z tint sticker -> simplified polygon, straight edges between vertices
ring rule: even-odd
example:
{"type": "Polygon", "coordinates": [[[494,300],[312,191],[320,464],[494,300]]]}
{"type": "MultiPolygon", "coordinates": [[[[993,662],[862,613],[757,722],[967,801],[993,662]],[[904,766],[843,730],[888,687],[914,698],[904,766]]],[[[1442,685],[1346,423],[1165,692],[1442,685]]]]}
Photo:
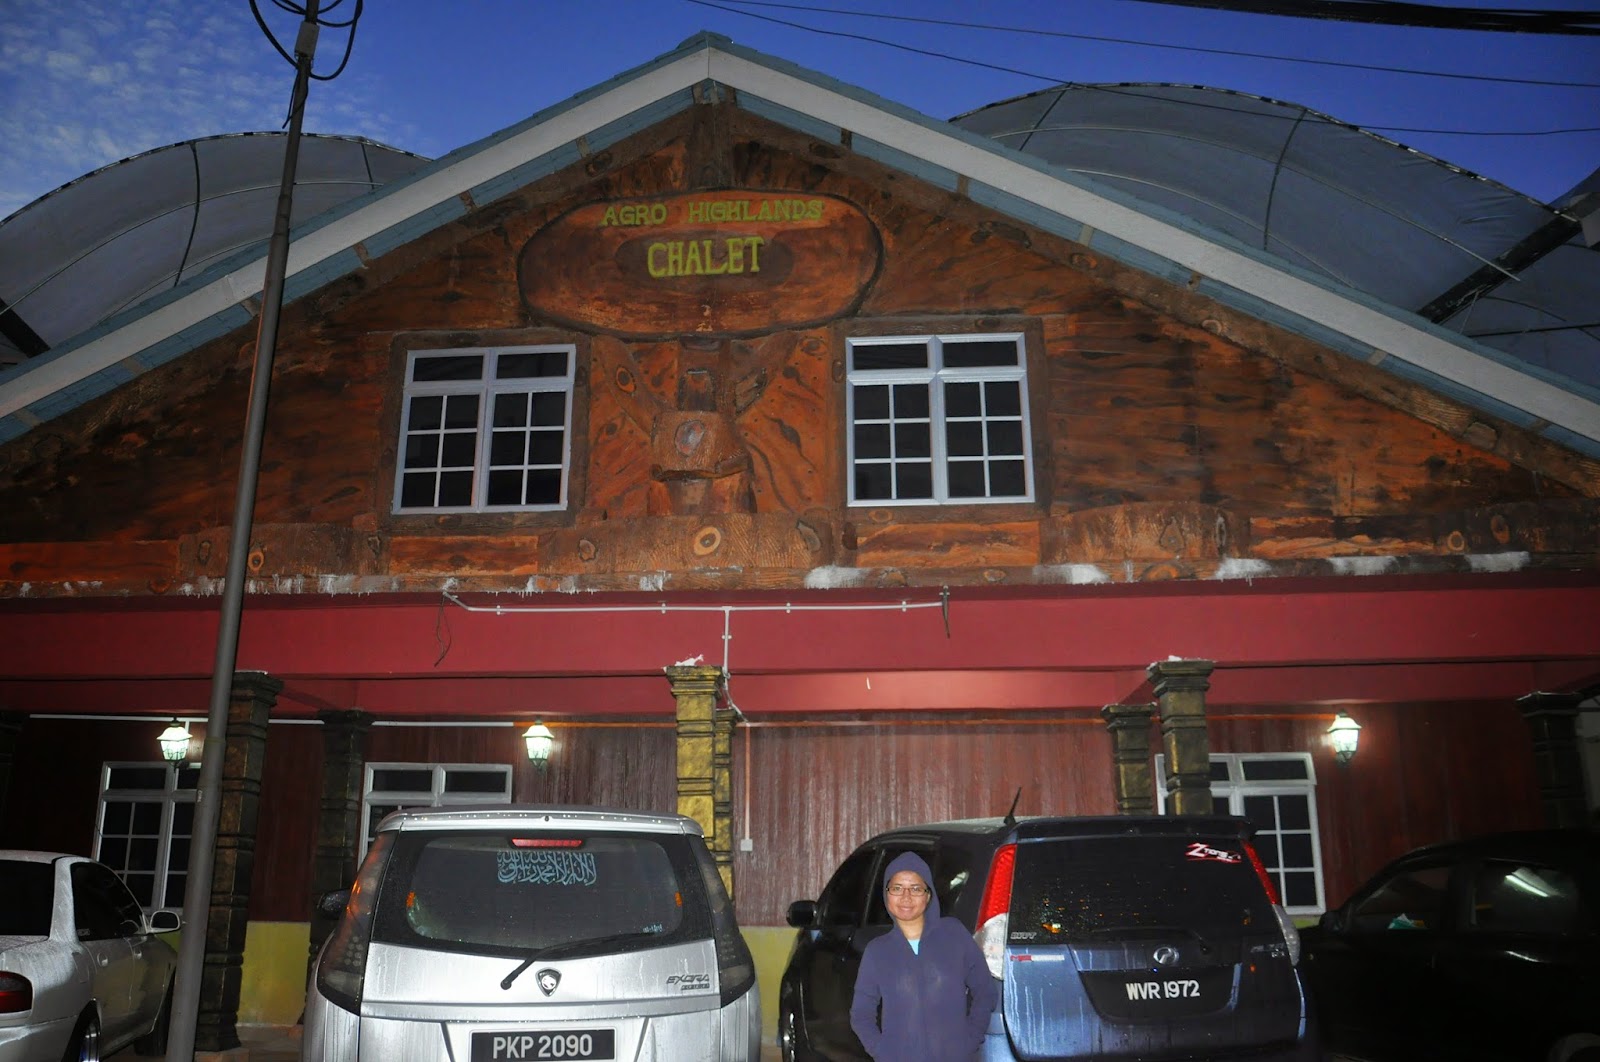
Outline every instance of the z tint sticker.
{"type": "Polygon", "coordinates": [[[1211,847],[1201,842],[1194,842],[1189,845],[1185,855],[1189,860],[1204,861],[1215,861],[1227,864],[1236,864],[1242,862],[1242,856],[1236,852],[1231,852],[1211,847]]]}

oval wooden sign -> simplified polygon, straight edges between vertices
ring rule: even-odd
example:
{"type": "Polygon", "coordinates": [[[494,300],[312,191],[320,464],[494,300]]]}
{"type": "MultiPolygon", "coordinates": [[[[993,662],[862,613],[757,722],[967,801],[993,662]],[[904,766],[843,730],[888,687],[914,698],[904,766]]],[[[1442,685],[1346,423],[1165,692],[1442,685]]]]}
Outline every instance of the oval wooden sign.
{"type": "Polygon", "coordinates": [[[838,197],[801,192],[719,191],[586,204],[549,223],[527,242],[519,259],[519,283],[525,300],[540,316],[577,326],[636,339],[691,333],[713,336],[748,336],[827,322],[856,307],[879,272],[882,243],[876,228],[859,208],[838,197]]]}

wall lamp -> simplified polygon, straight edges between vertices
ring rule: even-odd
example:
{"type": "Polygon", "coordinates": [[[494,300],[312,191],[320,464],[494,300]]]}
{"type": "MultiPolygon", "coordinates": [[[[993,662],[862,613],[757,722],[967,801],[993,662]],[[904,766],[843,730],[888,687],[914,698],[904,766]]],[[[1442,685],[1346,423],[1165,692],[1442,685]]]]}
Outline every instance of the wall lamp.
{"type": "Polygon", "coordinates": [[[167,727],[158,737],[163,757],[168,762],[182,762],[187,759],[191,738],[187,725],[174,718],[167,727]]]}
{"type": "Polygon", "coordinates": [[[1359,731],[1363,728],[1345,712],[1340,710],[1327,730],[1337,763],[1341,766],[1348,765],[1356,753],[1359,740],[1359,731]]]}
{"type": "Polygon", "coordinates": [[[526,745],[527,755],[537,769],[542,772],[547,768],[554,742],[552,731],[537,720],[523,733],[523,739],[526,745]]]}

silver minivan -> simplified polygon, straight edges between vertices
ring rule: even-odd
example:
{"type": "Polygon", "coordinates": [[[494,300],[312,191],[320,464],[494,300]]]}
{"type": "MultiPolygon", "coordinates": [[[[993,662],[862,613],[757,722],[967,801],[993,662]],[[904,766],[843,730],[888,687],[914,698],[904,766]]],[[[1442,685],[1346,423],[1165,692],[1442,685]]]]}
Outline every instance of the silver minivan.
{"type": "Polygon", "coordinates": [[[302,1062],[499,1062],[503,1060],[756,1062],[759,1057],[760,1006],[753,961],[698,823],[682,816],[582,807],[504,805],[405,810],[384,819],[348,893],[332,895],[344,914],[319,955],[305,1013],[302,1062]]]}

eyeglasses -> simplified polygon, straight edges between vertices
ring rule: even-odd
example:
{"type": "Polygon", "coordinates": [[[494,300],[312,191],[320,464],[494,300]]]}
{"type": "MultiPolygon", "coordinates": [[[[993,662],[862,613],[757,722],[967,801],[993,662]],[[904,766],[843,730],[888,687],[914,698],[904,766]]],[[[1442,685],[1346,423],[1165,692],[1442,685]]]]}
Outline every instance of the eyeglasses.
{"type": "Polygon", "coordinates": [[[888,894],[892,896],[908,895],[914,898],[922,896],[929,892],[928,887],[921,885],[912,885],[890,884],[887,889],[888,894]]]}

